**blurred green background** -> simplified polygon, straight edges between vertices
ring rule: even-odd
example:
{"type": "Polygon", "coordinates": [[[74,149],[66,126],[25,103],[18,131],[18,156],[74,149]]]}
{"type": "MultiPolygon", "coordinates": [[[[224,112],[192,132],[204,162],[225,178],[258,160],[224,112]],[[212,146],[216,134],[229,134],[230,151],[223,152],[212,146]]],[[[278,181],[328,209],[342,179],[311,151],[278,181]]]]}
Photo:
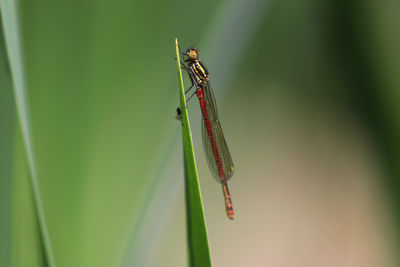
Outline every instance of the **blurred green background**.
{"type": "MultiPolygon", "coordinates": [[[[186,251],[182,152],[179,123],[174,118],[178,100],[178,85],[173,38],[178,37],[182,49],[195,44],[200,50],[200,56],[210,71],[222,125],[237,171],[229,184],[237,217],[233,222],[226,219],[221,189],[209,172],[202,149],[200,129],[201,118],[196,98],[190,101],[189,108],[212,257],[214,266],[336,267],[371,266],[399,266],[400,186],[400,75],[400,1],[323,0],[175,1],[35,0],[19,0],[18,15],[32,134],[44,211],[56,265],[62,267],[141,266],[187,266],[186,251]]],[[[2,24],[0,62],[0,266],[24,267],[46,266],[33,198],[19,117],[17,116],[4,30],[8,27],[6,4],[14,1],[1,0],[2,24]]]]}

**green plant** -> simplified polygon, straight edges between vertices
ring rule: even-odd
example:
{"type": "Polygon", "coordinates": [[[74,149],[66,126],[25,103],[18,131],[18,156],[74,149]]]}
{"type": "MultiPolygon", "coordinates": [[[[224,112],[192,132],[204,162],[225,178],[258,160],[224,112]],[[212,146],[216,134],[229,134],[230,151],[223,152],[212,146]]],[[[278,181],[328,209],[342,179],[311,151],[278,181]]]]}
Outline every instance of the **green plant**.
{"type": "Polygon", "coordinates": [[[187,232],[188,250],[190,266],[199,266],[204,267],[211,266],[211,262],[204,214],[201,196],[197,170],[194,153],[189,121],[187,111],[185,93],[182,77],[179,48],[177,39],[175,39],[179,84],[180,106],[182,113],[181,119],[182,123],[182,137],[184,157],[185,190],[187,226],[187,232]]]}

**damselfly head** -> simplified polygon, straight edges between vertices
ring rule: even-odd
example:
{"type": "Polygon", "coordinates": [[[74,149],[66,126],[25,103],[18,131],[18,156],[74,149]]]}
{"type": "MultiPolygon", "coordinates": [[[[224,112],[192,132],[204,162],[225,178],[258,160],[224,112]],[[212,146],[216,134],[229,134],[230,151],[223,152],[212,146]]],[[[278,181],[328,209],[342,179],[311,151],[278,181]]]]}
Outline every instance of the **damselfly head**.
{"type": "Polygon", "coordinates": [[[198,53],[199,53],[198,49],[197,49],[193,47],[189,48],[185,51],[183,55],[187,57],[188,58],[184,61],[193,61],[198,59],[198,53]]]}

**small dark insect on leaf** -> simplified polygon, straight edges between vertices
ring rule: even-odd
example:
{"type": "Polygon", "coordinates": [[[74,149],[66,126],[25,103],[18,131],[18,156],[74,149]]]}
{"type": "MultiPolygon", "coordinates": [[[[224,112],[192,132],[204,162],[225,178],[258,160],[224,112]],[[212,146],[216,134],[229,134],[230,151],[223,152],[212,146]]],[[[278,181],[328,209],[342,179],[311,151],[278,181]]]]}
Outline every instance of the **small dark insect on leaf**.
{"type": "Polygon", "coordinates": [[[182,112],[179,106],[176,110],[177,114],[175,118],[180,121],[182,122],[182,126],[183,125],[182,118],[182,112]]]}

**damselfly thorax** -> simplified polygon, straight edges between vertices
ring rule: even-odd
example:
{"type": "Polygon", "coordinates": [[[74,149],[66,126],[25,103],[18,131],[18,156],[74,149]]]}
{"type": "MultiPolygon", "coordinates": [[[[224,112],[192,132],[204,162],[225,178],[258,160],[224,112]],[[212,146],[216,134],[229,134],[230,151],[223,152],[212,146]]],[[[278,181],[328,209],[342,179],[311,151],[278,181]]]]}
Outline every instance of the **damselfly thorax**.
{"type": "Polygon", "coordinates": [[[190,71],[193,75],[198,85],[203,86],[208,82],[209,78],[209,73],[205,66],[197,59],[189,63],[189,67],[190,71]]]}

